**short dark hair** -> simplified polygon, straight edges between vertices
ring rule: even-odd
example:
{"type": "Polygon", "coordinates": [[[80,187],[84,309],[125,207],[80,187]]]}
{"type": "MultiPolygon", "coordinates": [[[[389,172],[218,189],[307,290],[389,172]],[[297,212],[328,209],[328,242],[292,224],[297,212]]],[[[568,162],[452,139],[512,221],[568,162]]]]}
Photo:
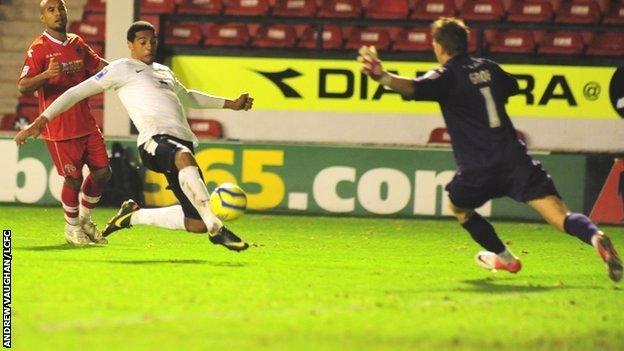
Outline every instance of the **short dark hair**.
{"type": "Polygon", "coordinates": [[[446,53],[452,56],[465,53],[467,53],[469,28],[464,23],[461,19],[441,17],[431,25],[433,39],[439,44],[440,44],[446,53]]]}
{"type": "Polygon", "coordinates": [[[154,35],[156,32],[155,27],[151,24],[149,22],[143,21],[135,21],[129,28],[127,32],[127,39],[129,42],[133,42],[136,36],[136,32],[144,31],[148,30],[154,32],[154,35]]]}

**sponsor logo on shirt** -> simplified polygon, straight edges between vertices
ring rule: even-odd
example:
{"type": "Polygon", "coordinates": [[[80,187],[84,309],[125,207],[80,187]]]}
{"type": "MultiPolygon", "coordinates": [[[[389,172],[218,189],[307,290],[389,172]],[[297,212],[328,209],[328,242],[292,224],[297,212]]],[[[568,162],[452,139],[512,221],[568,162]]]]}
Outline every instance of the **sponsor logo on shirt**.
{"type": "Polygon", "coordinates": [[[105,68],[96,75],[95,76],[95,80],[99,80],[98,81],[102,79],[108,72],[109,71],[105,68]]]}
{"type": "Polygon", "coordinates": [[[84,71],[84,65],[83,60],[76,60],[65,63],[62,63],[62,71],[67,74],[71,74],[84,71]]]}

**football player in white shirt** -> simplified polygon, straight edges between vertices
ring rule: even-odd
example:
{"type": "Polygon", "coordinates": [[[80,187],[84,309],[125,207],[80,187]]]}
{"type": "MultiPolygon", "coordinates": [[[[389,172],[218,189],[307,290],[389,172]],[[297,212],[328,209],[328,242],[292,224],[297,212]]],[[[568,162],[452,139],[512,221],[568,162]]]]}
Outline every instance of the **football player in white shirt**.
{"type": "Polygon", "coordinates": [[[91,78],[68,90],[58,98],[30,125],[14,138],[18,146],[31,137],[37,137],[49,121],[81,100],[108,89],[115,89],[139,132],[137,144],[144,165],[149,169],[165,175],[171,188],[181,205],[152,209],[141,209],[132,199],[123,203],[117,215],[110,220],[102,234],[106,236],[117,230],[139,224],[203,233],[208,232],[211,243],[222,245],[231,250],[240,251],[247,249],[248,244],[226,228],[209,208],[209,194],[193,154],[198,139],[190,130],[183,107],[200,108],[226,108],[234,110],[250,110],[254,100],[245,92],[233,101],[223,98],[188,89],[179,82],[169,68],[154,62],[157,45],[157,37],[154,27],[148,22],[141,21],[133,23],[126,34],[131,58],[115,60],[107,67],[91,78]]]}

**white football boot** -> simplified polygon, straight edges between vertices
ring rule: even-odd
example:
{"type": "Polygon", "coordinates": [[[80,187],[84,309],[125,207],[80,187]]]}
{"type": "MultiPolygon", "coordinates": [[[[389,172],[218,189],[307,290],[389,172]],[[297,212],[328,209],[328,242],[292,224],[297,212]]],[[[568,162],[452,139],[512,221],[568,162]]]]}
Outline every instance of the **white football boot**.
{"type": "Polygon", "coordinates": [[[520,260],[515,257],[513,261],[509,263],[505,263],[499,256],[492,252],[486,251],[481,251],[475,256],[475,260],[478,265],[486,269],[494,271],[501,270],[507,271],[511,273],[516,273],[520,271],[522,267],[520,260]]]}
{"type": "Polygon", "coordinates": [[[83,246],[92,244],[92,242],[80,226],[74,226],[66,223],[65,228],[65,238],[67,242],[72,245],[79,246],[83,246]]]}
{"type": "Polygon", "coordinates": [[[93,243],[100,244],[106,244],[108,243],[107,239],[103,237],[102,233],[97,227],[97,226],[90,218],[80,217],[80,225],[84,232],[93,243]]]}

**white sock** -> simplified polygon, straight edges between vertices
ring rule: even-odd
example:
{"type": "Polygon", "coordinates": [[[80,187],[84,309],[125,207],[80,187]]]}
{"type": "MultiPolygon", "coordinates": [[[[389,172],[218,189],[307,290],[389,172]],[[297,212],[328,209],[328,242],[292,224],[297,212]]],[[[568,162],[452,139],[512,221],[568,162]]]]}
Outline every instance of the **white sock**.
{"type": "Polygon", "coordinates": [[[85,206],[85,203],[91,204],[94,207],[100,202],[101,196],[92,197],[84,194],[85,193],[80,193],[79,210],[79,215],[81,223],[87,220],[91,220],[91,208],[85,206]]]}
{"type": "Polygon", "coordinates": [[[148,209],[142,208],[131,215],[131,225],[149,225],[176,230],[185,230],[184,219],[185,217],[181,205],[176,205],[167,207],[148,209]]]}
{"type": "Polygon", "coordinates": [[[504,263],[508,264],[513,262],[516,258],[507,248],[503,252],[497,255],[504,263]]]}
{"type": "Polygon", "coordinates": [[[198,167],[193,166],[189,166],[180,170],[178,176],[180,185],[184,193],[196,209],[207,227],[209,233],[214,233],[221,228],[222,222],[214,215],[210,209],[209,194],[205,184],[201,178],[198,167]]]}
{"type": "Polygon", "coordinates": [[[591,242],[594,247],[597,247],[598,241],[603,233],[600,231],[596,233],[591,237],[591,242]]]}
{"type": "Polygon", "coordinates": [[[62,203],[62,206],[64,210],[64,217],[66,222],[70,225],[75,226],[79,225],[79,220],[78,216],[79,210],[78,206],[74,207],[66,205],[67,204],[62,203]]]}

